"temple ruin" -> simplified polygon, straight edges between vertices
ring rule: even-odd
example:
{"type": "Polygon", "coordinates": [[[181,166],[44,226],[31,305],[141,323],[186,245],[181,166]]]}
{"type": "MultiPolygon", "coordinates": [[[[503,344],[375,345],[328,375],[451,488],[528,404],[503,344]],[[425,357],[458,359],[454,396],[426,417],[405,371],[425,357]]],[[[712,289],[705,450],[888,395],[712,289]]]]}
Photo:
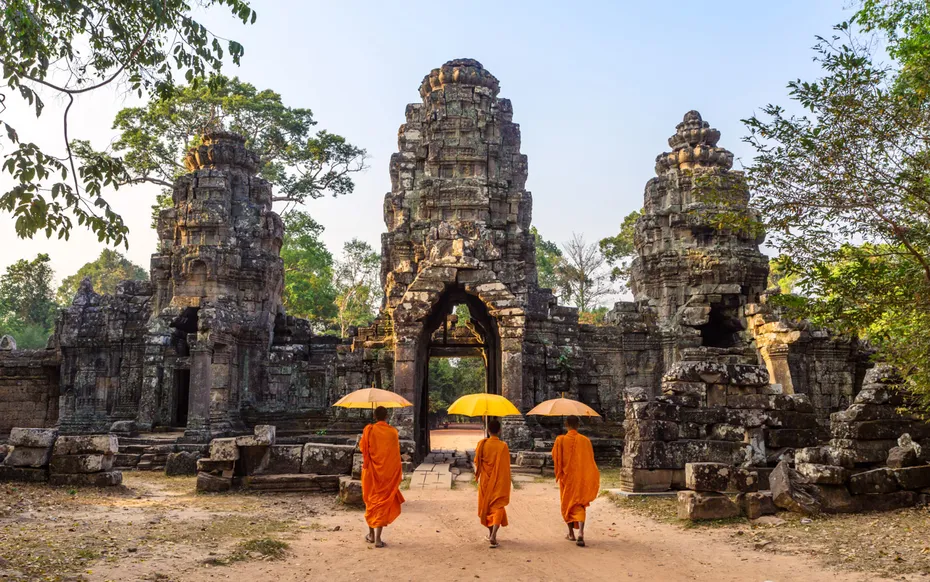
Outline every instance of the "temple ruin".
{"type": "MultiPolygon", "coordinates": [[[[374,322],[345,339],[314,335],[306,321],[287,315],[282,306],[282,220],[272,209],[272,186],[257,176],[258,159],[235,134],[213,133],[186,156],[189,173],[175,182],[172,205],[158,219],[159,248],[152,258],[150,282],[122,282],[114,295],[99,295],[85,282],[59,318],[47,350],[0,350],[0,434],[16,426],[57,426],[62,434],[125,433],[183,427],[185,443],[207,443],[213,438],[250,434],[256,426],[276,426],[278,435],[311,435],[321,429],[353,435],[360,422],[330,408],[345,393],[372,385],[396,391],[416,404],[393,418],[420,458],[429,453],[427,374],[430,358],[480,356],[487,367],[487,391],[504,395],[523,411],[562,392],[599,410],[604,420],[588,425],[601,461],[623,464],[628,489],[661,490],[680,484],[686,462],[715,461],[769,469],[793,450],[829,441],[830,415],[852,405],[870,365],[866,346],[784,318],[767,301],[768,259],[759,251],[762,236],[720,226],[714,218],[723,211],[751,216],[743,173],[732,170],[733,154],[718,145],[720,135],[695,111],[687,112],[656,162],[656,175],[645,187],[643,214],[636,226],[631,302],[617,302],[602,325],[579,324],[577,309],[559,305],[551,290],[539,287],[531,232],[532,196],[525,188],[529,167],[511,102],[499,96],[499,81],[477,61],[457,58],[430,72],[419,86],[420,101],[408,105],[390,164],[391,191],[385,195],[382,258],[383,305],[374,322]],[[466,304],[471,319],[459,322],[454,307],[466,304]]],[[[545,449],[558,427],[556,421],[507,417],[503,435],[516,450],[545,449]]]]}

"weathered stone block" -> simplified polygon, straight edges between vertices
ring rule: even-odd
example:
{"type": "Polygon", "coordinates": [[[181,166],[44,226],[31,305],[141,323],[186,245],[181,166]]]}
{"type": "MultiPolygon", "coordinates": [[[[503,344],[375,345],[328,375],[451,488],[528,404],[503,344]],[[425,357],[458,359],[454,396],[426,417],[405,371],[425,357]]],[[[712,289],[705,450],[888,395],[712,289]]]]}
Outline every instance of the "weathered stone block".
{"type": "Polygon", "coordinates": [[[856,500],[861,511],[888,511],[910,507],[916,505],[918,498],[917,494],[913,491],[898,491],[890,493],[857,495],[856,500]]]}
{"type": "Polygon", "coordinates": [[[765,439],[766,445],[772,448],[798,448],[809,447],[816,443],[816,435],[814,431],[809,429],[766,429],[765,434],[765,439]]]}
{"type": "Polygon", "coordinates": [[[822,485],[843,485],[846,481],[848,477],[848,473],[846,469],[838,466],[807,463],[801,463],[796,465],[796,470],[802,475],[807,478],[809,482],[822,485]]]}
{"type": "Polygon", "coordinates": [[[720,463],[698,462],[700,463],[686,463],[685,470],[686,487],[691,490],[705,492],[722,492],[727,490],[730,480],[732,472],[731,465],[720,463]]]}
{"type": "Polygon", "coordinates": [[[210,459],[218,461],[235,461],[239,459],[239,450],[237,444],[237,438],[220,438],[211,440],[210,449],[210,459]]]}
{"type": "Polygon", "coordinates": [[[276,435],[276,427],[272,425],[258,425],[254,427],[254,434],[235,437],[236,445],[240,447],[249,447],[270,446],[274,444],[276,435]]]}
{"type": "Polygon", "coordinates": [[[235,466],[235,461],[220,461],[209,458],[201,458],[197,460],[197,469],[198,473],[206,473],[215,476],[222,476],[232,478],[235,466]]]}
{"type": "Polygon", "coordinates": [[[737,496],[736,503],[743,515],[749,519],[757,519],[764,515],[774,515],[778,509],[775,505],[770,491],[752,492],[741,493],[737,496]]]}
{"type": "Polygon", "coordinates": [[[232,477],[225,477],[212,475],[207,473],[202,472],[197,474],[196,490],[203,492],[219,492],[228,491],[232,485],[232,477]]]}
{"type": "Polygon", "coordinates": [[[827,446],[822,447],[810,447],[797,449],[795,452],[795,463],[798,464],[806,463],[839,466],[847,469],[851,469],[856,465],[852,454],[848,451],[827,446]]]}
{"type": "Polygon", "coordinates": [[[103,472],[112,470],[115,456],[111,454],[104,455],[100,454],[86,454],[64,455],[54,454],[51,459],[49,470],[54,474],[58,473],[71,474],[103,472]]]}
{"type": "Polygon", "coordinates": [[[275,445],[270,448],[270,457],[265,472],[268,474],[295,474],[301,472],[303,445],[275,445]]]}
{"type": "Polygon", "coordinates": [[[552,464],[552,453],[535,451],[518,451],[515,464],[521,467],[540,468],[544,466],[552,464]]]}
{"type": "Polygon", "coordinates": [[[4,465],[15,467],[29,467],[38,468],[47,466],[51,456],[51,447],[36,448],[21,446],[14,446],[13,450],[7,455],[4,461],[4,465]]]}
{"type": "Polygon", "coordinates": [[[54,455],[82,455],[89,454],[112,455],[117,453],[119,449],[117,436],[110,434],[104,435],[67,435],[59,436],[54,445],[54,455]]]}
{"type": "Polygon", "coordinates": [[[665,402],[657,401],[649,402],[634,402],[627,405],[627,410],[633,419],[640,420],[654,420],[679,421],[679,407],[665,402]]]}
{"type": "Polygon", "coordinates": [[[0,465],[0,481],[42,482],[48,481],[48,472],[46,468],[13,467],[14,466],[0,465]]]}
{"type": "Polygon", "coordinates": [[[623,424],[625,432],[626,438],[631,439],[654,441],[671,441],[678,440],[679,436],[679,428],[678,423],[669,421],[657,420],[639,420],[630,418],[625,420],[623,424]]]}
{"type": "Polygon", "coordinates": [[[353,479],[361,479],[361,474],[364,458],[361,453],[356,453],[353,455],[352,470],[351,475],[353,479]]]}
{"type": "Polygon", "coordinates": [[[757,471],[739,467],[734,467],[731,472],[729,488],[742,493],[755,492],[759,491],[760,487],[760,479],[757,471]]]}
{"type": "Polygon", "coordinates": [[[919,463],[918,455],[916,449],[912,447],[904,447],[896,446],[889,450],[886,465],[890,468],[897,469],[914,466],[919,463]]]}
{"type": "Polygon", "coordinates": [[[884,419],[878,420],[851,422],[831,422],[831,433],[834,438],[864,440],[896,439],[909,430],[912,422],[905,420],[884,419]]]}
{"type": "Polygon", "coordinates": [[[819,514],[822,510],[821,491],[814,485],[807,482],[805,478],[789,467],[787,463],[782,460],[776,467],[769,477],[769,481],[775,505],[787,510],[808,515],[819,514]]]}
{"type": "Polygon", "coordinates": [[[819,485],[822,512],[834,514],[839,513],[854,513],[860,511],[860,506],[858,500],[861,496],[851,496],[846,486],[839,485],[819,485]]]}
{"type": "Polygon", "coordinates": [[[879,468],[872,470],[863,472],[853,475],[849,480],[849,491],[855,495],[874,494],[881,494],[894,492],[900,489],[893,470],[886,468],[879,468]]]}
{"type": "Polygon", "coordinates": [[[620,489],[629,492],[659,492],[668,491],[671,487],[673,480],[673,475],[674,471],[665,469],[650,470],[648,469],[637,469],[626,467],[620,469],[619,475],[620,489]]]}
{"type": "Polygon", "coordinates": [[[118,471],[106,471],[108,472],[85,473],[51,473],[49,477],[49,484],[59,486],[80,486],[103,487],[116,486],[122,484],[122,472],[118,471]]]}
{"type": "Polygon", "coordinates": [[[165,474],[169,476],[185,476],[196,475],[198,471],[199,454],[185,451],[174,453],[170,453],[166,459],[165,468],[165,474]]]}
{"type": "Polygon", "coordinates": [[[918,490],[926,488],[930,488],[930,465],[925,465],[921,466],[901,468],[893,470],[896,479],[901,489],[908,490],[918,490]]]}
{"type": "Polygon", "coordinates": [[[362,486],[360,480],[353,479],[350,477],[344,476],[339,479],[339,499],[343,504],[356,507],[364,507],[364,503],[362,495],[362,486]]]}
{"type": "Polygon", "coordinates": [[[302,457],[301,473],[310,473],[324,475],[351,475],[352,461],[355,451],[355,447],[347,445],[332,445],[312,443],[306,443],[303,448],[302,457]]]}
{"type": "Polygon", "coordinates": [[[15,447],[36,448],[50,448],[54,443],[58,435],[58,430],[53,428],[24,428],[14,427],[11,432],[7,443],[15,447]]]}
{"type": "Polygon", "coordinates": [[[123,420],[112,423],[108,432],[128,437],[136,437],[139,433],[138,427],[135,421],[131,420],[123,420]]]}
{"type": "Polygon", "coordinates": [[[707,520],[732,518],[740,516],[740,508],[725,495],[721,493],[690,491],[678,491],[678,518],[692,520],[707,520]]]}

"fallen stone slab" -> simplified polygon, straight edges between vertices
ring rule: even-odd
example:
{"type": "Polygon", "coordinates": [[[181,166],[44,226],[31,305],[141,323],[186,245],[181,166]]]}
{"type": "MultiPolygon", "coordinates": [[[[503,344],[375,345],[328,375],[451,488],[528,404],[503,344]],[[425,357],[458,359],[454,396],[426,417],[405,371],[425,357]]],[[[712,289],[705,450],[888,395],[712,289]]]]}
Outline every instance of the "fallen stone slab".
{"type": "Polygon", "coordinates": [[[685,463],[685,482],[687,488],[695,491],[706,492],[719,492],[726,491],[729,485],[732,469],[730,465],[721,463],[702,462],[700,463],[685,463]]]}
{"type": "Polygon", "coordinates": [[[851,493],[855,495],[872,494],[882,494],[895,492],[900,488],[893,470],[884,467],[855,474],[849,480],[849,489],[851,493]]]}
{"type": "Polygon", "coordinates": [[[230,490],[232,485],[232,477],[225,477],[213,475],[203,472],[197,474],[196,490],[203,492],[222,492],[230,490]]]}
{"type": "Polygon", "coordinates": [[[118,471],[110,471],[106,472],[75,474],[61,474],[51,473],[49,477],[49,483],[52,485],[105,487],[121,485],[122,481],[122,472],[118,471]]]}
{"type": "Polygon", "coordinates": [[[197,469],[198,473],[207,473],[211,475],[232,478],[235,467],[235,461],[219,461],[209,458],[202,458],[197,460],[197,469]]]}
{"type": "Polygon", "coordinates": [[[361,479],[362,466],[364,461],[363,455],[360,453],[356,453],[353,455],[352,470],[351,475],[353,479],[361,479]]]}
{"type": "Polygon", "coordinates": [[[930,488],[930,465],[922,465],[924,466],[908,467],[894,470],[894,475],[901,489],[908,490],[918,490],[926,488],[930,488]]]}
{"type": "Polygon", "coordinates": [[[168,455],[165,465],[165,473],[169,476],[190,476],[198,474],[197,463],[199,459],[199,454],[186,451],[172,453],[168,455]]]}
{"type": "Polygon", "coordinates": [[[302,456],[301,473],[325,475],[351,475],[353,458],[355,452],[355,447],[348,445],[333,445],[306,443],[303,449],[302,456]]]}
{"type": "Polygon", "coordinates": [[[278,475],[260,475],[245,477],[242,481],[243,487],[250,490],[284,492],[311,492],[336,494],[339,490],[340,475],[327,475],[305,474],[278,475]]]}
{"type": "Polygon", "coordinates": [[[101,454],[84,454],[62,455],[53,454],[51,459],[49,468],[51,473],[56,474],[76,474],[106,472],[112,469],[114,462],[114,454],[109,454],[105,455],[101,454]]]}
{"type": "Polygon", "coordinates": [[[53,428],[25,428],[13,427],[11,431],[8,444],[14,447],[39,448],[50,448],[54,443],[58,435],[58,430],[53,428]]]}
{"type": "Polygon", "coordinates": [[[820,497],[821,493],[817,486],[808,482],[804,477],[789,467],[787,463],[782,460],[776,467],[769,477],[769,481],[775,505],[787,510],[807,515],[819,514],[822,510],[820,497]]]}
{"type": "Polygon", "coordinates": [[[665,469],[636,469],[624,467],[619,470],[619,483],[621,491],[641,493],[668,491],[671,487],[673,475],[673,470],[665,469]]]}
{"type": "Polygon", "coordinates": [[[110,434],[104,435],[75,435],[59,436],[55,442],[53,452],[54,455],[75,455],[90,454],[113,455],[119,452],[119,448],[117,436],[110,434]]]}
{"type": "Polygon", "coordinates": [[[300,473],[302,461],[302,457],[303,445],[273,445],[270,449],[270,455],[265,472],[269,474],[285,474],[300,473]]]}
{"type": "Polygon", "coordinates": [[[796,470],[807,479],[811,483],[826,485],[843,485],[848,478],[848,471],[842,467],[830,465],[807,463],[800,463],[796,465],[796,470]]]}
{"type": "Polygon", "coordinates": [[[743,493],[756,492],[760,490],[760,480],[758,471],[750,470],[745,468],[735,467],[732,471],[729,485],[731,489],[743,493]]]}
{"type": "Polygon", "coordinates": [[[834,514],[843,513],[855,513],[860,511],[859,496],[854,496],[850,494],[846,486],[840,485],[820,485],[819,487],[821,494],[821,506],[824,513],[834,514]]]}
{"type": "Polygon", "coordinates": [[[235,461],[239,459],[239,450],[237,444],[237,438],[232,437],[230,438],[221,438],[212,440],[210,446],[210,459],[218,461],[235,461]]]}
{"type": "Polygon", "coordinates": [[[48,479],[48,472],[46,468],[12,467],[13,466],[0,465],[0,481],[40,482],[46,482],[48,479]]]}
{"type": "Polygon", "coordinates": [[[677,497],[678,502],[677,513],[679,519],[700,520],[726,519],[740,516],[740,508],[724,494],[715,492],[679,491],[677,497]]]}
{"type": "Polygon", "coordinates": [[[4,460],[4,465],[15,467],[24,467],[39,468],[48,466],[51,456],[51,447],[36,448],[19,445],[21,446],[14,446],[12,451],[8,454],[4,460]]]}
{"type": "Polygon", "coordinates": [[[838,449],[828,446],[821,446],[819,447],[809,447],[796,449],[794,459],[796,465],[804,463],[824,465],[839,466],[848,469],[854,468],[855,462],[852,454],[843,449],[838,449]]]}
{"type": "Polygon", "coordinates": [[[896,469],[915,466],[919,464],[918,454],[915,448],[911,447],[904,447],[896,446],[889,450],[886,464],[889,468],[896,469]]]}
{"type": "Polygon", "coordinates": [[[761,492],[754,492],[742,493],[737,496],[736,504],[748,519],[757,519],[764,515],[773,515],[777,513],[778,509],[775,505],[770,491],[763,491],[761,492]]]}
{"type": "Polygon", "coordinates": [[[517,453],[516,464],[519,466],[524,467],[541,468],[544,466],[552,464],[552,453],[532,451],[520,451],[517,453]]]}
{"type": "Polygon", "coordinates": [[[339,501],[346,505],[357,507],[364,507],[364,503],[362,495],[362,490],[361,481],[344,476],[340,477],[339,486],[339,501]]]}
{"type": "Polygon", "coordinates": [[[110,427],[109,432],[120,436],[131,437],[136,437],[139,433],[138,427],[134,420],[123,420],[119,421],[115,421],[110,427]]]}
{"type": "Polygon", "coordinates": [[[905,508],[912,507],[917,504],[918,494],[913,491],[896,491],[896,492],[880,494],[868,494],[855,496],[861,511],[888,511],[905,508]]]}
{"type": "Polygon", "coordinates": [[[119,453],[114,456],[114,467],[121,469],[129,469],[136,468],[141,458],[142,454],[128,453],[119,453]]]}

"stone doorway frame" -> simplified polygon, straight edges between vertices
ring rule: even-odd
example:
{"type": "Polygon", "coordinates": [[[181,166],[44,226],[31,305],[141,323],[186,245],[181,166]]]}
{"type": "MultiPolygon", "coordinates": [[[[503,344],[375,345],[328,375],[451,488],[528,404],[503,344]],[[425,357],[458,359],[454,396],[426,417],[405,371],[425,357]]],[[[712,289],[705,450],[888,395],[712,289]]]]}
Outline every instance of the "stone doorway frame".
{"type": "Polygon", "coordinates": [[[428,453],[428,433],[424,439],[421,419],[428,395],[427,385],[430,335],[438,326],[451,306],[450,298],[463,299],[474,314],[476,310],[487,314],[489,324],[495,331],[495,348],[487,350],[488,390],[497,390],[521,410],[525,410],[523,382],[523,343],[525,332],[525,312],[522,304],[493,271],[481,269],[478,260],[460,257],[458,261],[439,265],[426,265],[407,288],[403,297],[392,312],[395,340],[394,390],[415,404],[412,410],[404,409],[398,414],[397,423],[403,438],[415,439],[419,458],[428,453]],[[492,363],[492,354],[499,357],[492,363]]]}

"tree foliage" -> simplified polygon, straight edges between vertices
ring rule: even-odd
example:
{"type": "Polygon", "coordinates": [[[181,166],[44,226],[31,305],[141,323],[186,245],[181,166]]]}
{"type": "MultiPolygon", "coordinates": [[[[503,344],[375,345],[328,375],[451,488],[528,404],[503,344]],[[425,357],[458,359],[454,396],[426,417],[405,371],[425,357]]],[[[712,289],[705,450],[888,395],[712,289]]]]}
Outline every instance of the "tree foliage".
{"type": "Polygon", "coordinates": [[[33,261],[22,259],[9,266],[0,278],[0,335],[11,335],[17,340],[18,348],[27,349],[43,347],[53,330],[57,309],[52,290],[52,280],[54,275],[48,254],[39,254],[33,261]]]}
{"type": "Polygon", "coordinates": [[[144,280],[148,278],[148,272],[142,267],[133,263],[120,253],[110,249],[104,249],[96,260],[86,263],[74,274],[64,279],[57,292],[57,300],[60,305],[69,305],[73,299],[81,282],[85,277],[89,277],[96,293],[115,294],[117,284],[125,280],[144,280]]]}
{"type": "MultiPolygon", "coordinates": [[[[219,69],[226,54],[237,64],[244,52],[239,42],[222,40],[192,18],[191,3],[185,0],[145,0],[126,2],[116,0],[53,2],[8,0],[0,3],[0,55],[4,85],[0,89],[0,139],[6,139],[12,147],[5,154],[2,169],[13,177],[13,187],[0,194],[0,210],[12,213],[17,236],[29,238],[42,231],[48,237],[67,238],[73,226],[72,217],[93,231],[101,241],[124,244],[128,229],[103,196],[103,187],[117,187],[127,177],[127,169],[120,158],[93,152],[79,159],[72,150],[69,117],[75,98],[117,84],[138,95],[168,96],[174,90],[175,74],[181,74],[191,83],[219,69]],[[61,150],[49,152],[30,140],[9,117],[4,104],[11,95],[23,99],[39,118],[44,108],[43,94],[64,100],[61,150]]],[[[246,0],[200,0],[201,7],[221,6],[245,23],[255,22],[256,15],[246,0]]]]}
{"type": "Polygon", "coordinates": [[[445,416],[446,409],[456,400],[463,395],[484,392],[486,388],[486,369],[484,361],[480,358],[431,358],[429,364],[428,382],[429,392],[429,412],[439,416],[445,416]]]}
{"type": "Polygon", "coordinates": [[[320,238],[324,228],[306,212],[292,211],[284,215],[285,233],[281,254],[284,264],[284,306],[289,314],[308,319],[316,331],[322,331],[337,316],[336,299],[336,291],[334,283],[334,261],[332,255],[320,238]]]}
{"type": "Polygon", "coordinates": [[[607,264],[611,267],[610,278],[611,282],[618,283],[625,289],[628,285],[630,264],[635,255],[634,234],[636,222],[641,215],[641,211],[633,211],[626,216],[621,223],[620,231],[617,235],[599,240],[599,247],[607,264]]]}
{"type": "Polygon", "coordinates": [[[563,245],[563,259],[556,269],[560,294],[563,299],[574,304],[581,313],[592,311],[599,306],[599,302],[614,291],[610,283],[606,267],[606,261],[597,244],[586,242],[583,235],[573,234],[573,238],[563,245]]]}
{"type": "Polygon", "coordinates": [[[531,234],[534,240],[535,255],[539,287],[551,289],[557,293],[559,283],[557,269],[563,260],[563,256],[562,251],[556,243],[547,240],[541,237],[536,227],[531,227],[531,234]]]}
{"type": "Polygon", "coordinates": [[[878,346],[880,357],[900,367],[926,409],[930,409],[930,340],[927,323],[930,310],[930,135],[930,109],[928,77],[930,58],[930,15],[927,2],[910,0],[867,0],[851,21],[836,26],[834,36],[819,38],[814,50],[823,74],[817,80],[789,82],[789,95],[801,112],[793,115],[780,105],[766,105],[760,114],[744,121],[750,131],[746,139],[757,154],[748,174],[755,207],[759,209],[771,240],[782,253],[779,266],[783,274],[796,277],[801,297],[784,296],[782,300],[796,313],[848,333],[862,335],[878,346]],[[863,38],[862,31],[878,34],[885,39],[893,62],[884,64],[872,38],[863,38]]]}
{"type": "MultiPolygon", "coordinates": [[[[231,131],[246,137],[246,145],[260,156],[259,174],[275,186],[275,201],[299,203],[330,193],[335,196],[351,193],[355,187],[351,175],[365,169],[366,151],[349,143],[343,137],[324,130],[312,131],[317,124],[310,109],[290,107],[284,104],[281,95],[269,89],[261,90],[239,79],[216,75],[209,84],[199,83],[187,85],[142,107],[124,108],[113,121],[120,137],[111,145],[114,151],[122,154],[128,173],[126,183],[148,182],[170,188],[175,180],[186,172],[183,161],[188,150],[198,145],[203,134],[210,131],[231,131]]],[[[170,189],[160,196],[156,211],[170,202],[170,189]]],[[[78,144],[77,150],[84,156],[94,155],[87,144],[78,144]]]]}
{"type": "Polygon", "coordinates": [[[345,337],[350,326],[366,325],[371,322],[382,295],[379,275],[381,258],[367,242],[355,238],[345,243],[342,255],[336,264],[335,276],[337,316],[336,321],[341,335],[345,337]]]}

